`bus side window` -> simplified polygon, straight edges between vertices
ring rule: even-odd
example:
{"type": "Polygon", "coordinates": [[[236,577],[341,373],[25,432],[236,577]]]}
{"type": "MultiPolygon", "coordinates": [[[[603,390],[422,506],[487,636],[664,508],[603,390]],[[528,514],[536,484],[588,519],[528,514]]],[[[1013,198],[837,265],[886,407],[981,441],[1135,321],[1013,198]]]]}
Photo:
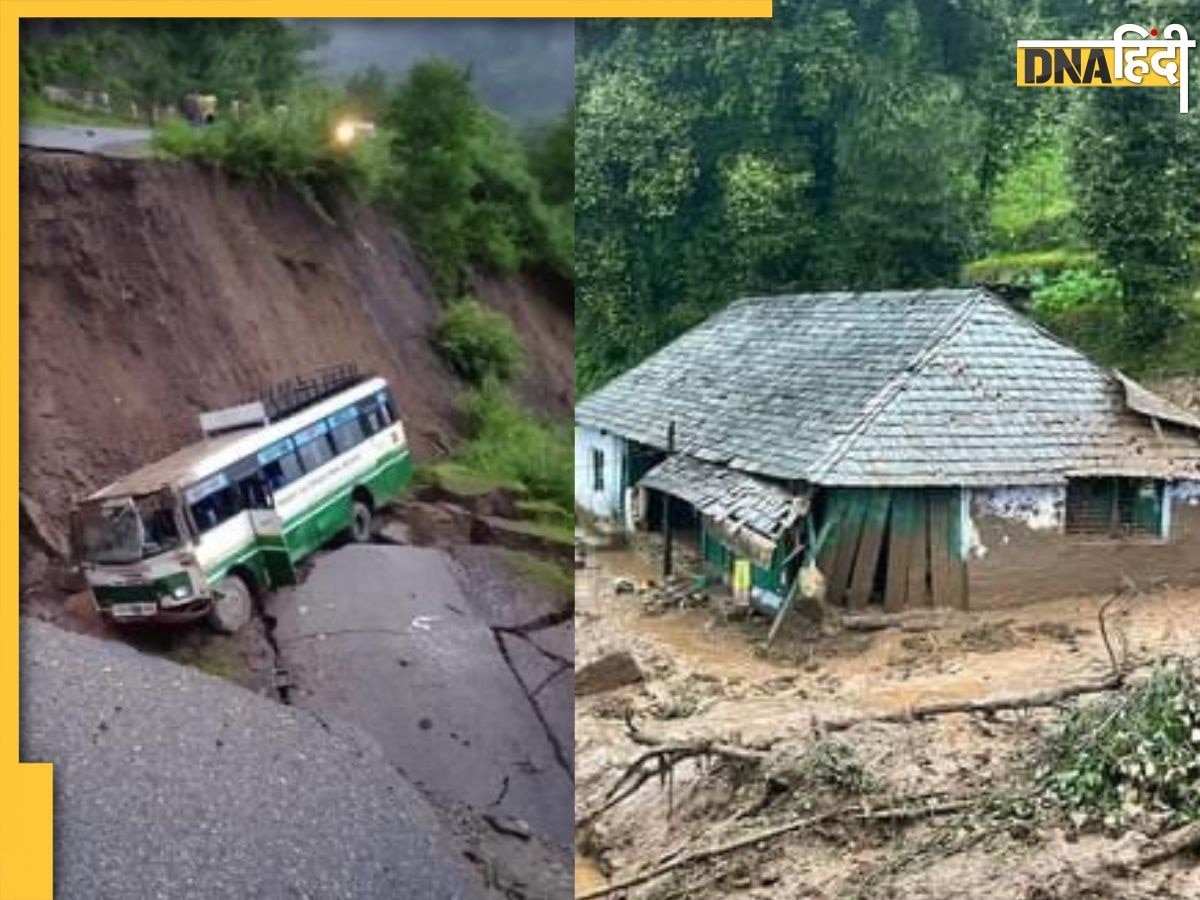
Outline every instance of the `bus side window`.
{"type": "Polygon", "coordinates": [[[221,524],[242,510],[241,498],[236,486],[231,485],[212,493],[192,505],[191,511],[198,530],[202,533],[221,524]]]}
{"type": "Polygon", "coordinates": [[[330,435],[337,453],[343,453],[355,447],[365,439],[363,426],[358,417],[353,417],[331,429],[330,435]]]}
{"type": "Polygon", "coordinates": [[[266,448],[257,455],[257,462],[261,467],[262,473],[272,491],[278,491],[304,474],[294,449],[294,444],[290,438],[285,438],[266,448]]]}
{"type": "Polygon", "coordinates": [[[303,472],[295,452],[290,452],[263,466],[263,474],[273,491],[278,491],[288,484],[302,476],[303,472]]]}
{"type": "Polygon", "coordinates": [[[303,429],[291,437],[296,448],[305,472],[313,472],[335,456],[334,449],[328,434],[328,424],[324,419],[303,429]]]}
{"type": "Polygon", "coordinates": [[[247,509],[268,509],[273,506],[272,498],[268,489],[267,482],[261,474],[253,474],[239,481],[239,488],[243,505],[247,509]]]}
{"type": "Polygon", "coordinates": [[[298,452],[306,472],[312,472],[334,457],[334,452],[327,435],[322,435],[299,446],[298,452]]]}
{"type": "Polygon", "coordinates": [[[395,421],[394,404],[389,390],[385,390],[380,392],[377,396],[379,403],[379,409],[383,419],[384,423],[389,424],[395,421]]]}
{"type": "Polygon", "coordinates": [[[385,425],[377,408],[372,408],[365,411],[361,418],[361,421],[364,432],[367,436],[371,436],[379,432],[385,425]]]}

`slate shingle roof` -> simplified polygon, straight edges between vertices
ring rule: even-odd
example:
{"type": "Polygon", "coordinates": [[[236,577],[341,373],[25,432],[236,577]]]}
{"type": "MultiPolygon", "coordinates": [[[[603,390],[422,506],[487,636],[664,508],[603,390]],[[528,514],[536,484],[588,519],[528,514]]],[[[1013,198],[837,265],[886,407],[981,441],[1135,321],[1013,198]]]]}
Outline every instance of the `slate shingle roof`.
{"type": "Polygon", "coordinates": [[[830,485],[882,485],[1050,483],[1083,474],[1200,478],[1200,431],[1179,422],[1158,424],[1128,407],[1119,377],[1062,344],[984,290],[949,290],[805,295],[742,299],[578,403],[575,421],[665,450],[667,422],[676,421],[676,449],[693,457],[774,478],[830,485]]]}

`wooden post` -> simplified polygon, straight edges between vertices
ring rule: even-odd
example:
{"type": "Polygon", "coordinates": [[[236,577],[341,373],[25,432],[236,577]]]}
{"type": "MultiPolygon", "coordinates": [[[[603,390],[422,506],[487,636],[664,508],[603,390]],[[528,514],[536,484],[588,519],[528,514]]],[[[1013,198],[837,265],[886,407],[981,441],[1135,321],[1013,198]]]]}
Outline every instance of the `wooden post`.
{"type": "MultiPolygon", "coordinates": [[[[673,575],[673,552],[672,543],[673,539],[671,517],[671,496],[663,491],[663,533],[664,543],[662,564],[664,581],[673,575]]],[[[675,453],[675,421],[671,420],[668,425],[667,442],[668,458],[675,453]]]]}

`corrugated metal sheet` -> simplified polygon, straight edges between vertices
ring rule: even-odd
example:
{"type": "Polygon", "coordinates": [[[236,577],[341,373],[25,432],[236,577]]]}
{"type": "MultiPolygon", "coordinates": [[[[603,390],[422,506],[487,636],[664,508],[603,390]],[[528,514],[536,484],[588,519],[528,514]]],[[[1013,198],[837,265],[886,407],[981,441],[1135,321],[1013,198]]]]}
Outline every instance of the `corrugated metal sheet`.
{"type": "Polygon", "coordinates": [[[709,523],[729,538],[751,548],[756,559],[765,559],[768,566],[776,544],[797,519],[807,513],[809,505],[808,493],[793,494],[780,485],[759,479],[725,467],[711,464],[682,455],[669,457],[645,474],[638,484],[682,499],[708,518],[709,523]]]}
{"type": "MultiPolygon", "coordinates": [[[[983,290],[941,290],[891,293],[805,295],[741,300],[585,399],[577,407],[576,420],[664,449],[667,422],[675,420],[677,447],[688,456],[783,480],[850,486],[987,485],[1053,483],[1077,475],[1121,475],[1168,478],[1200,478],[1200,434],[1174,417],[1159,424],[1128,405],[1122,380],[1056,340],[983,290]]],[[[1149,400],[1139,395],[1138,406],[1148,408],[1149,400]]]]}
{"type": "Polygon", "coordinates": [[[1126,405],[1132,409],[1145,415],[1165,421],[1191,428],[1200,429],[1200,417],[1176,405],[1169,400],[1154,394],[1132,379],[1117,370],[1116,376],[1124,388],[1126,405]]]}

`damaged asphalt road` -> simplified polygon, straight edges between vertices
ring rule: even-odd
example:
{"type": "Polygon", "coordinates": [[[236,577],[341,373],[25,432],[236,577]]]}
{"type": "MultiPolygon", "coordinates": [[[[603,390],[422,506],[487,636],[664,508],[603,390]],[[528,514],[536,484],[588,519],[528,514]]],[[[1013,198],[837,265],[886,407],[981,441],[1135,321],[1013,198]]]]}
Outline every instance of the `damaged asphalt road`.
{"type": "Polygon", "coordinates": [[[465,805],[493,819],[519,819],[546,842],[566,849],[573,840],[572,698],[569,674],[572,646],[568,612],[524,609],[520,596],[492,616],[478,595],[484,593],[443,550],[389,545],[351,545],[318,557],[304,583],[270,596],[266,611],[274,620],[273,638],[291,681],[290,701],[326,719],[340,719],[365,730],[380,743],[389,761],[436,801],[465,805]]]}
{"type": "Polygon", "coordinates": [[[203,900],[230,898],[476,898],[474,879],[448,841],[429,803],[387,763],[372,741],[339,724],[320,725],[305,711],[283,706],[198,671],[143,654],[121,644],[70,633],[29,619],[22,621],[21,757],[29,761],[54,759],[56,895],[65,898],[164,897],[203,900]]]}

